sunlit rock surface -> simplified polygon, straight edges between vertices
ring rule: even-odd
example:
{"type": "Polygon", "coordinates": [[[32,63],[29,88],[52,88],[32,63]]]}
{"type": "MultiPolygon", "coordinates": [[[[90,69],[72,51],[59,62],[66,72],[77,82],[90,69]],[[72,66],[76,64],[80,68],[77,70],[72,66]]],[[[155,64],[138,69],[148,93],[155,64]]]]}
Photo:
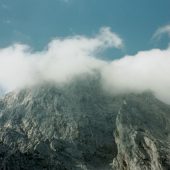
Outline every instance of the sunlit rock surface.
{"type": "Polygon", "coordinates": [[[55,86],[51,84],[46,84],[9,93],[4,98],[0,100],[0,169],[4,170],[28,170],[101,170],[121,170],[125,169],[130,170],[153,170],[170,169],[170,106],[164,104],[156,99],[152,94],[148,93],[137,95],[132,94],[117,96],[112,96],[102,90],[99,78],[86,77],[86,78],[77,79],[69,84],[61,86],[55,86]]]}
{"type": "Polygon", "coordinates": [[[118,155],[114,158],[113,165],[114,169],[129,170],[159,170],[166,169],[166,170],[170,169],[170,134],[169,136],[170,128],[170,117],[169,106],[167,106],[156,99],[150,94],[145,94],[139,95],[137,96],[133,95],[129,95],[125,97],[122,106],[119,111],[116,120],[115,140],[117,145],[118,151],[118,155]]]}

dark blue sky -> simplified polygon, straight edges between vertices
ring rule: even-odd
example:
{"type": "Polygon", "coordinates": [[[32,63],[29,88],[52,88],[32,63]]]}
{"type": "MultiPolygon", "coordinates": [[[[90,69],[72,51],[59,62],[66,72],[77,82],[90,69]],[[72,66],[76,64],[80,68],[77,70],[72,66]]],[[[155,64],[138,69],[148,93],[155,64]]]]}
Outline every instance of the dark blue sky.
{"type": "Polygon", "coordinates": [[[81,34],[89,36],[94,35],[101,27],[106,26],[111,27],[112,31],[115,32],[121,36],[125,43],[125,51],[118,52],[117,50],[110,51],[112,54],[120,56],[126,54],[133,54],[138,51],[158,47],[163,48],[167,46],[166,38],[156,43],[152,42],[151,39],[155,31],[160,27],[170,23],[170,0],[66,0],[0,0],[0,47],[4,47],[15,42],[20,42],[28,44],[36,50],[40,50],[46,46],[50,40],[56,37],[63,37],[73,35],[81,34]]]}

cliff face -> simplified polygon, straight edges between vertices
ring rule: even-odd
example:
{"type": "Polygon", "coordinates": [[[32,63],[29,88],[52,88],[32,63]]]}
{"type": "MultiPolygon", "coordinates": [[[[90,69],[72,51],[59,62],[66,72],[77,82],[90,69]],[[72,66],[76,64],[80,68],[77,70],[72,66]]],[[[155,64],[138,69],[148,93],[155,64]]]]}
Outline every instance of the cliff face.
{"type": "Polygon", "coordinates": [[[0,100],[0,169],[7,169],[12,170],[27,169],[40,170],[44,169],[55,170],[96,170],[127,169],[131,170],[138,169],[159,169],[166,169],[170,168],[169,161],[170,163],[170,140],[169,136],[170,130],[170,107],[162,103],[156,99],[150,94],[132,95],[134,94],[113,97],[102,90],[98,79],[89,78],[87,79],[79,79],[67,85],[57,87],[50,84],[46,84],[41,86],[14,92],[7,94],[4,98],[0,100]]]}
{"type": "Polygon", "coordinates": [[[170,125],[170,117],[169,106],[167,106],[157,100],[151,95],[147,94],[144,94],[139,96],[134,96],[130,95],[124,98],[124,101],[119,111],[116,119],[116,123],[115,138],[118,149],[118,153],[116,157],[113,162],[113,166],[115,169],[134,170],[132,169],[139,170],[157,170],[170,169],[170,137],[169,133],[170,125]]]}

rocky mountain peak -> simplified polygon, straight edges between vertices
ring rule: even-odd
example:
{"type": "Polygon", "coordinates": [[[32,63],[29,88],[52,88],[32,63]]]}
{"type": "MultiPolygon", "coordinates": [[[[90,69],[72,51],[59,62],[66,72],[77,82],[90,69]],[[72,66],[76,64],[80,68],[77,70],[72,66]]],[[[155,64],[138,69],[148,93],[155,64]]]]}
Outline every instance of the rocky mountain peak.
{"type": "Polygon", "coordinates": [[[105,92],[101,87],[99,79],[89,77],[87,78],[80,78],[68,84],[58,86],[46,83],[35,87],[23,89],[19,91],[15,91],[8,94],[0,100],[0,169],[28,169],[68,170],[107,170],[116,169],[120,170],[127,169],[131,170],[138,169],[156,170],[170,168],[170,106],[163,103],[158,100],[150,93],[137,94],[130,94],[117,96],[113,96],[105,92]]]}

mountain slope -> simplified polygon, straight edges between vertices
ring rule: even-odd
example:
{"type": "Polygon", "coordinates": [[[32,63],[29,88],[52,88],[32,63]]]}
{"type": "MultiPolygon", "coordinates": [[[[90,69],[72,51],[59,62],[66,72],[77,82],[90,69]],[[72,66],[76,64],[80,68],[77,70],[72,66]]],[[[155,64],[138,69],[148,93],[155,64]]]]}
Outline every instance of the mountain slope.
{"type": "Polygon", "coordinates": [[[123,104],[119,111],[117,116],[116,123],[115,137],[118,149],[118,153],[116,157],[113,162],[113,166],[116,169],[122,169],[131,170],[135,169],[138,170],[146,169],[151,170],[170,169],[170,133],[169,135],[170,129],[170,116],[169,107],[159,101],[149,94],[143,94],[138,96],[130,95],[124,98],[123,104]]]}
{"type": "Polygon", "coordinates": [[[154,98],[153,94],[147,93],[139,95],[130,94],[113,97],[102,90],[99,79],[90,77],[77,79],[69,84],[62,86],[55,86],[51,84],[46,84],[39,86],[25,89],[10,93],[0,100],[0,169],[37,169],[78,170],[91,170],[130,169],[167,169],[170,167],[169,163],[170,141],[169,137],[170,129],[170,107],[154,98]]]}

